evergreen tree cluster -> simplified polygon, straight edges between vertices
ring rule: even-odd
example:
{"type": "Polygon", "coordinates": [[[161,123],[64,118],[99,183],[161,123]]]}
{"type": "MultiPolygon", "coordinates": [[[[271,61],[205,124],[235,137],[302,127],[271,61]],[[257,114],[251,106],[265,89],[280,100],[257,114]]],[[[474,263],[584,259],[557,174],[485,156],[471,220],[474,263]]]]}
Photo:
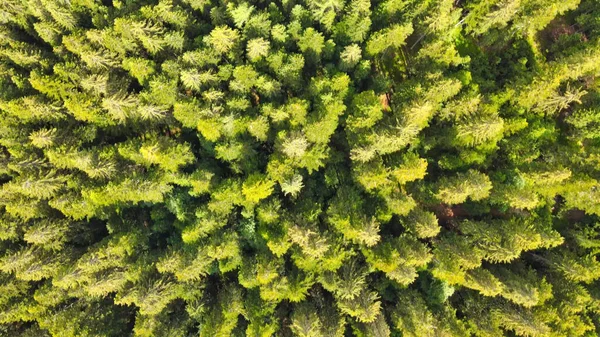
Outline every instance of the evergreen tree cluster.
{"type": "Polygon", "coordinates": [[[550,337],[598,336],[600,332],[600,2],[596,0],[1,0],[0,5],[0,336],[270,337],[498,337],[505,336],[550,337]]]}

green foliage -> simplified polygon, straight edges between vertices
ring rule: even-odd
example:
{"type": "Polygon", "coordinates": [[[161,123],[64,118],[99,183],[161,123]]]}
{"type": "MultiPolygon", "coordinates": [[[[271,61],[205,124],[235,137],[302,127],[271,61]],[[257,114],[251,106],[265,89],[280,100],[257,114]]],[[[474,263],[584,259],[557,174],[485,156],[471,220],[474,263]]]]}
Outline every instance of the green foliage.
{"type": "Polygon", "coordinates": [[[310,51],[318,55],[321,54],[325,46],[324,42],[325,42],[323,35],[311,27],[306,29],[300,37],[298,42],[298,46],[302,52],[310,51]]]}
{"type": "Polygon", "coordinates": [[[371,55],[376,55],[385,51],[389,48],[398,48],[404,45],[406,38],[413,33],[413,26],[409,24],[404,26],[395,25],[376,32],[372,35],[367,43],[366,48],[367,53],[371,55]]]}
{"type": "Polygon", "coordinates": [[[99,1],[89,0],[0,0],[0,336],[105,336],[404,337],[597,336],[600,329],[600,92],[600,4],[595,0],[377,0],[235,1],[211,0],[99,1]]]}
{"type": "Polygon", "coordinates": [[[409,214],[404,222],[405,226],[419,238],[426,238],[435,237],[440,232],[440,228],[438,224],[438,220],[435,214],[421,209],[413,209],[409,214]]]}
{"type": "Polygon", "coordinates": [[[470,169],[467,173],[459,173],[454,176],[448,177],[444,177],[439,183],[439,187],[436,198],[448,204],[457,204],[465,202],[469,198],[473,201],[477,201],[488,197],[492,188],[491,182],[486,175],[470,169]]]}
{"type": "Polygon", "coordinates": [[[220,53],[226,53],[232,49],[239,38],[239,34],[237,30],[232,29],[225,26],[219,26],[214,29],[206,39],[207,43],[216,51],[220,53]]]}

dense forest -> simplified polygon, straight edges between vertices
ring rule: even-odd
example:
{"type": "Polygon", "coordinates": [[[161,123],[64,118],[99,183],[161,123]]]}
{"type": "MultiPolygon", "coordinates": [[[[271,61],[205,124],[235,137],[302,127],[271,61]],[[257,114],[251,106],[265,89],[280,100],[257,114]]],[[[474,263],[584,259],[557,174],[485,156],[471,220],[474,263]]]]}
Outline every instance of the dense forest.
{"type": "Polygon", "coordinates": [[[600,332],[600,12],[599,0],[0,0],[0,336],[57,337],[194,337],[405,337],[598,336],[600,332]]]}

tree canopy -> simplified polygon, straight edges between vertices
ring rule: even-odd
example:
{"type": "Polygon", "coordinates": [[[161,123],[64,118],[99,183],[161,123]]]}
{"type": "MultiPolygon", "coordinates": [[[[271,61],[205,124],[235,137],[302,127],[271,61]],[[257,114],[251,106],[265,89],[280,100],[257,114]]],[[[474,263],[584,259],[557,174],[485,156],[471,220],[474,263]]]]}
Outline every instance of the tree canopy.
{"type": "Polygon", "coordinates": [[[502,337],[591,337],[600,335],[600,1],[589,0],[1,0],[0,5],[0,336],[107,337],[272,337],[502,337]]]}

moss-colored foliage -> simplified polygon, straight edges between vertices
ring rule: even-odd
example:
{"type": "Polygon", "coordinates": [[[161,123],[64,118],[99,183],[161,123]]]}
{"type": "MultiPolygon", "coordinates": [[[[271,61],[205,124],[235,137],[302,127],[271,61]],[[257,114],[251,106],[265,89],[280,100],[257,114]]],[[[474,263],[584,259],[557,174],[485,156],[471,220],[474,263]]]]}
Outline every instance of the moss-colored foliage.
{"type": "Polygon", "coordinates": [[[279,0],[273,1],[227,0],[1,0],[0,5],[0,336],[279,337],[502,337],[590,337],[600,335],[600,6],[598,0],[279,0]]]}

